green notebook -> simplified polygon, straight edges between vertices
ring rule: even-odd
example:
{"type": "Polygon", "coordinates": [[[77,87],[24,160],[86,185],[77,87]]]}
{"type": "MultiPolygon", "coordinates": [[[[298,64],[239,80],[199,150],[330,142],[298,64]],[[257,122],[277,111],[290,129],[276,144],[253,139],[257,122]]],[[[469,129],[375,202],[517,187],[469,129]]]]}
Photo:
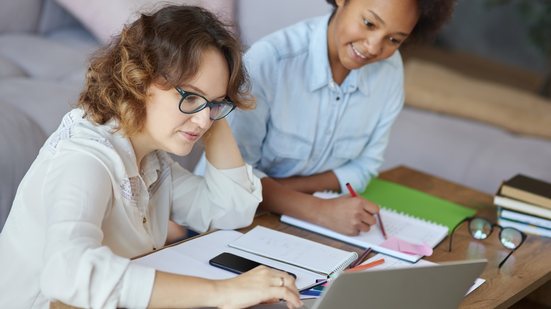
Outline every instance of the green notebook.
{"type": "Polygon", "coordinates": [[[374,202],[384,207],[408,214],[415,217],[441,224],[448,227],[450,232],[462,219],[475,215],[476,211],[457,204],[428,194],[417,190],[413,189],[388,181],[377,178],[370,181],[370,183],[366,190],[361,195],[369,200],[374,202]]]}

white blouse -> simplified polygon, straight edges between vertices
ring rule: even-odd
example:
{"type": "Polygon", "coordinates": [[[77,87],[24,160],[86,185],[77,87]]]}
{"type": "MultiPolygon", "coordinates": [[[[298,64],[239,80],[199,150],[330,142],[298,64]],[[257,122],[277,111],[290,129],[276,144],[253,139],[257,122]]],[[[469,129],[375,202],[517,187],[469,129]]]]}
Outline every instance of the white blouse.
{"type": "Polygon", "coordinates": [[[129,263],[129,258],[149,252],[163,246],[167,236],[168,218],[199,232],[214,228],[233,229],[249,225],[261,200],[261,185],[249,166],[228,170],[218,170],[209,163],[204,177],[197,176],[184,169],[164,152],[156,151],[143,158],[143,169],[139,172],[133,149],[129,140],[120,133],[114,131],[115,120],[99,127],[83,118],[83,110],[75,109],[64,117],[61,125],[48,139],[20,185],[8,219],[0,236],[0,308],[47,308],[50,301],[55,299],[79,307],[107,308],[124,307],[147,307],[152,290],[155,270],[129,263]]]}

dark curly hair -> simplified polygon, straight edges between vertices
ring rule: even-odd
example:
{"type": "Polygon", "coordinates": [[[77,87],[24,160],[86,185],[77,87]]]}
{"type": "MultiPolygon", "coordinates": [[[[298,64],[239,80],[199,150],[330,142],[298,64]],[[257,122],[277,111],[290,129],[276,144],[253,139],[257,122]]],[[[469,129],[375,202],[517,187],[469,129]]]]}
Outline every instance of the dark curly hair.
{"type": "MultiPolygon", "coordinates": [[[[408,38],[409,41],[418,41],[432,39],[443,25],[447,21],[451,18],[456,1],[457,0],[418,0],[419,12],[419,20],[408,38]]],[[[336,10],[337,6],[335,0],[326,0],[326,2],[332,5],[336,10]]]]}
{"type": "Polygon", "coordinates": [[[96,123],[103,124],[111,119],[116,119],[126,135],[131,135],[140,131],[143,127],[146,115],[145,103],[149,86],[154,83],[165,89],[181,84],[193,77],[198,72],[202,53],[207,49],[214,47],[222,53],[227,61],[230,74],[227,95],[239,108],[254,108],[254,100],[250,94],[250,86],[247,74],[242,61],[242,47],[240,43],[213,14],[197,6],[166,6],[152,14],[141,14],[140,18],[124,28],[120,34],[113,39],[109,45],[99,51],[93,56],[87,75],[84,89],[80,95],[78,106],[84,109],[87,118],[96,123]]]}

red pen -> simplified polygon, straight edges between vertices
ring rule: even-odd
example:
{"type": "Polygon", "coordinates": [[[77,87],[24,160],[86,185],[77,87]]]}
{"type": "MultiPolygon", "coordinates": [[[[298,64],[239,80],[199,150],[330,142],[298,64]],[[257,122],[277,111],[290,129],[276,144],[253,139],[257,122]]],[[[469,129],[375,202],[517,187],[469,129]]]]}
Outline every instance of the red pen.
{"type": "MultiPolygon", "coordinates": [[[[378,220],[381,231],[384,238],[387,239],[387,237],[383,224],[381,217],[379,213],[376,214],[378,220]]],[[[351,183],[346,183],[346,186],[349,192],[352,197],[357,197],[357,195],[356,193],[350,184],[351,183]]]]}

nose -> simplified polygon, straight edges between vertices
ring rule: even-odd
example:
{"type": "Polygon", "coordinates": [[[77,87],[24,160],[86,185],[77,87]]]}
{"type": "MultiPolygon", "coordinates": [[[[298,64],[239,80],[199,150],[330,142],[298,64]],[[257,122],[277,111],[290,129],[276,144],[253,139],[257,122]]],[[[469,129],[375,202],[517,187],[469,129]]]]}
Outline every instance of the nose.
{"type": "Polygon", "coordinates": [[[202,110],[196,113],[192,114],[192,118],[191,119],[193,123],[197,124],[200,128],[205,129],[205,130],[209,128],[212,123],[212,121],[210,118],[210,109],[211,108],[207,107],[202,110]]]}
{"type": "Polygon", "coordinates": [[[380,37],[376,35],[371,35],[366,38],[364,42],[365,49],[371,58],[377,56],[382,53],[383,43],[383,38],[380,37]]]}

